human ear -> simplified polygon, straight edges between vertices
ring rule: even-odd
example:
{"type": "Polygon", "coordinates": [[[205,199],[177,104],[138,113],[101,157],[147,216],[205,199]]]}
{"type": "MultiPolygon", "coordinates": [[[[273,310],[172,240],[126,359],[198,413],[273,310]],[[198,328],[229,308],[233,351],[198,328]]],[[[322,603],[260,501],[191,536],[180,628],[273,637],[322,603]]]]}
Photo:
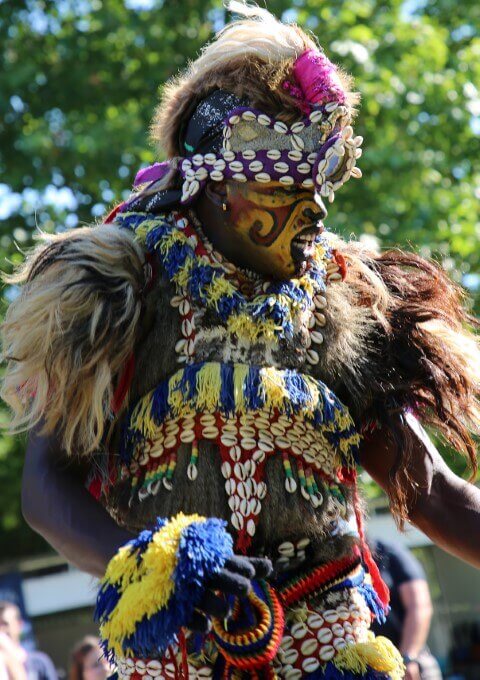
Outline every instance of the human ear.
{"type": "Polygon", "coordinates": [[[212,203],[218,207],[222,207],[226,203],[227,197],[227,188],[225,182],[209,182],[205,188],[205,193],[207,197],[212,203]]]}

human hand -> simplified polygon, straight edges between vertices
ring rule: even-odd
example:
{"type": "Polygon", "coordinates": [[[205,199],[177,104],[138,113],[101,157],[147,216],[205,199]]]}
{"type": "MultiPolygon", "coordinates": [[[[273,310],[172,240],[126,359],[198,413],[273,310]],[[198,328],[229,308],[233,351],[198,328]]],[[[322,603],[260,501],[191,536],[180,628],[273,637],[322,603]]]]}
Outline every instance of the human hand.
{"type": "Polygon", "coordinates": [[[226,596],[231,595],[241,598],[246,596],[252,588],[251,580],[267,578],[272,573],[272,564],[268,558],[248,557],[234,555],[226,560],[224,567],[215,576],[208,580],[207,587],[201,602],[195,611],[189,625],[190,629],[202,633],[207,633],[211,628],[210,617],[224,618],[228,616],[229,608],[226,596]]]}
{"type": "Polygon", "coordinates": [[[406,667],[405,680],[421,680],[420,668],[417,662],[412,661],[408,663],[407,662],[406,667]]]}

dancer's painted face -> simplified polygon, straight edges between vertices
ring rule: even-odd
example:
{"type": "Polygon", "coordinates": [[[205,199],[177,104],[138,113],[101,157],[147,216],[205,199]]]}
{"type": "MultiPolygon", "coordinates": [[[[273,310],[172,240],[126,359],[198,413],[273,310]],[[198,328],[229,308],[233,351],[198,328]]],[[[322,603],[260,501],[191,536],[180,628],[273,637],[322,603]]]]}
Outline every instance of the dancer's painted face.
{"type": "Polygon", "coordinates": [[[249,263],[248,266],[262,274],[281,279],[285,279],[302,273],[314,252],[314,239],[323,229],[322,221],[328,213],[319,196],[310,191],[297,187],[288,187],[276,182],[261,184],[254,182],[241,183],[230,181],[226,183],[227,201],[229,208],[228,222],[237,242],[243,249],[242,260],[249,263]]]}

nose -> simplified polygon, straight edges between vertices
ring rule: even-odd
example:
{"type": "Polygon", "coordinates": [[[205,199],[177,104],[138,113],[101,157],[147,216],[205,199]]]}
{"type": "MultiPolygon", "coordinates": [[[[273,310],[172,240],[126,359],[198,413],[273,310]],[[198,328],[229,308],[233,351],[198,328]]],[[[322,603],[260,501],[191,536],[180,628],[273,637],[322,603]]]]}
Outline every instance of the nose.
{"type": "Polygon", "coordinates": [[[303,211],[304,216],[312,223],[323,221],[327,215],[327,211],[324,204],[320,197],[318,202],[316,197],[315,197],[315,202],[317,205],[316,210],[310,207],[306,207],[303,211]]]}

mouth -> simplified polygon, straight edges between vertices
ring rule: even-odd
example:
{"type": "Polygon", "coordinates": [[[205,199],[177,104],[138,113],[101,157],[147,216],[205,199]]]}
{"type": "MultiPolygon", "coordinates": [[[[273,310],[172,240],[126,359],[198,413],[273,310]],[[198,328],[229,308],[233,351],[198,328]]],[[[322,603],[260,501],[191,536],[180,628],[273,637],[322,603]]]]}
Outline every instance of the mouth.
{"type": "Polygon", "coordinates": [[[298,265],[313,257],[315,250],[315,244],[318,237],[323,232],[323,223],[320,222],[315,225],[304,228],[294,238],[291,243],[291,252],[292,260],[298,265]]]}

